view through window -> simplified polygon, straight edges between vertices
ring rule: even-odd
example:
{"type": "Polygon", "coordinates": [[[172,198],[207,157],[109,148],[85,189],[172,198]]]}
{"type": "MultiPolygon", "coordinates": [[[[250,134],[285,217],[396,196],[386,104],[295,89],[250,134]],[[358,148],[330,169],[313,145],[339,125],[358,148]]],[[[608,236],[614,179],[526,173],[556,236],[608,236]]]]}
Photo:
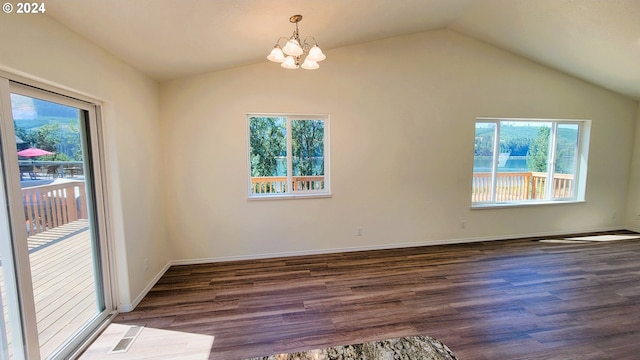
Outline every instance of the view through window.
{"type": "Polygon", "coordinates": [[[587,121],[501,119],[477,119],[475,127],[475,139],[472,196],[472,204],[480,206],[490,204],[515,204],[545,201],[560,201],[583,200],[584,190],[582,173],[586,173],[586,144],[588,137],[585,130],[588,125],[587,121]]]}
{"type": "Polygon", "coordinates": [[[329,194],[330,189],[329,185],[328,126],[328,115],[258,115],[250,114],[248,118],[249,156],[250,180],[249,193],[250,197],[262,197],[329,194]]]}
{"type": "Polygon", "coordinates": [[[3,316],[0,320],[0,359],[67,359],[112,313],[114,308],[111,302],[110,279],[107,275],[108,255],[106,251],[106,214],[102,195],[101,150],[98,144],[99,132],[98,105],[22,84],[0,77],[0,96],[7,106],[0,107],[0,133],[3,165],[0,178],[4,208],[0,213],[0,304],[3,316]]]}

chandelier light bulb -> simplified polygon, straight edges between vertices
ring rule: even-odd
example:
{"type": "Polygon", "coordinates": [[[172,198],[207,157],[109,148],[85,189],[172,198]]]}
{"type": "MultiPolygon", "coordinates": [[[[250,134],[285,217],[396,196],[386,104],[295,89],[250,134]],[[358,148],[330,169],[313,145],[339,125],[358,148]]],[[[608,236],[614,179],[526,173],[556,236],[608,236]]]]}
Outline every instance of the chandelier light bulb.
{"type": "Polygon", "coordinates": [[[307,57],[301,66],[304,69],[309,70],[313,70],[319,68],[319,64],[315,61],[310,60],[309,57],[307,57]]]}
{"type": "Polygon", "coordinates": [[[326,57],[318,45],[314,45],[309,51],[307,58],[308,59],[315,62],[321,61],[325,59],[326,59],[326,57]]]}
{"type": "Polygon", "coordinates": [[[286,69],[297,69],[300,67],[299,66],[296,62],[295,58],[292,56],[287,56],[284,62],[281,63],[281,67],[285,68],[286,69]]]}
{"type": "Polygon", "coordinates": [[[283,52],[288,55],[294,56],[298,56],[302,55],[304,51],[303,50],[299,43],[296,39],[292,37],[287,43],[283,49],[283,52]]]}
{"type": "Polygon", "coordinates": [[[272,49],[272,50],[270,54],[266,58],[271,61],[280,63],[286,60],[283,52],[281,48],[277,45],[272,49]]]}

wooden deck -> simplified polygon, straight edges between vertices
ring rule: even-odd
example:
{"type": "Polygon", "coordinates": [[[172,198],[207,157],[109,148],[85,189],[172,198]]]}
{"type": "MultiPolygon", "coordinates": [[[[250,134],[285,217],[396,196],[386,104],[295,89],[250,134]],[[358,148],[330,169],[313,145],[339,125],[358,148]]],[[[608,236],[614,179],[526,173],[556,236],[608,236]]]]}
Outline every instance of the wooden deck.
{"type": "Polygon", "coordinates": [[[81,219],[32,236],[28,240],[40,346],[42,358],[46,357],[61,345],[80,327],[98,313],[95,291],[94,271],[93,267],[91,243],[87,219],[81,219]]]}

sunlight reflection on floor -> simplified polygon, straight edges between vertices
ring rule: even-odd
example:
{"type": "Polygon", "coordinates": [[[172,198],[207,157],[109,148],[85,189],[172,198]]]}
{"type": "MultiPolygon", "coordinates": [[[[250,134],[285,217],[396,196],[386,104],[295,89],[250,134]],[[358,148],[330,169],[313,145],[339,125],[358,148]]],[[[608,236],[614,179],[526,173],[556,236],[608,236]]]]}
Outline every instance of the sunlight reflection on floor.
{"type": "Polygon", "coordinates": [[[110,353],[111,350],[131,327],[130,325],[110,324],[94,343],[90,346],[80,358],[81,360],[96,359],[108,359],[112,360],[125,359],[187,359],[192,360],[209,358],[210,351],[214,340],[213,336],[164,330],[144,327],[127,352],[121,353],[110,353]]]}

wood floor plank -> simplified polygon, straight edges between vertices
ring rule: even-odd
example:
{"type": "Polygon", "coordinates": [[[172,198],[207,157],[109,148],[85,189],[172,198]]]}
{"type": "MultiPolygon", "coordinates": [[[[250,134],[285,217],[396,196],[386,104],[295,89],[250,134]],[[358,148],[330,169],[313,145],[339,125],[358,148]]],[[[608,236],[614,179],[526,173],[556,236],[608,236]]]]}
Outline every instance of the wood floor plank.
{"type": "Polygon", "coordinates": [[[427,335],[442,340],[461,359],[604,359],[633,358],[640,350],[640,240],[627,240],[605,243],[551,244],[528,239],[421,247],[179,266],[171,267],[133,312],[118,315],[116,322],[176,331],[215,336],[210,359],[241,359],[255,356],[413,335],[427,335]]]}

